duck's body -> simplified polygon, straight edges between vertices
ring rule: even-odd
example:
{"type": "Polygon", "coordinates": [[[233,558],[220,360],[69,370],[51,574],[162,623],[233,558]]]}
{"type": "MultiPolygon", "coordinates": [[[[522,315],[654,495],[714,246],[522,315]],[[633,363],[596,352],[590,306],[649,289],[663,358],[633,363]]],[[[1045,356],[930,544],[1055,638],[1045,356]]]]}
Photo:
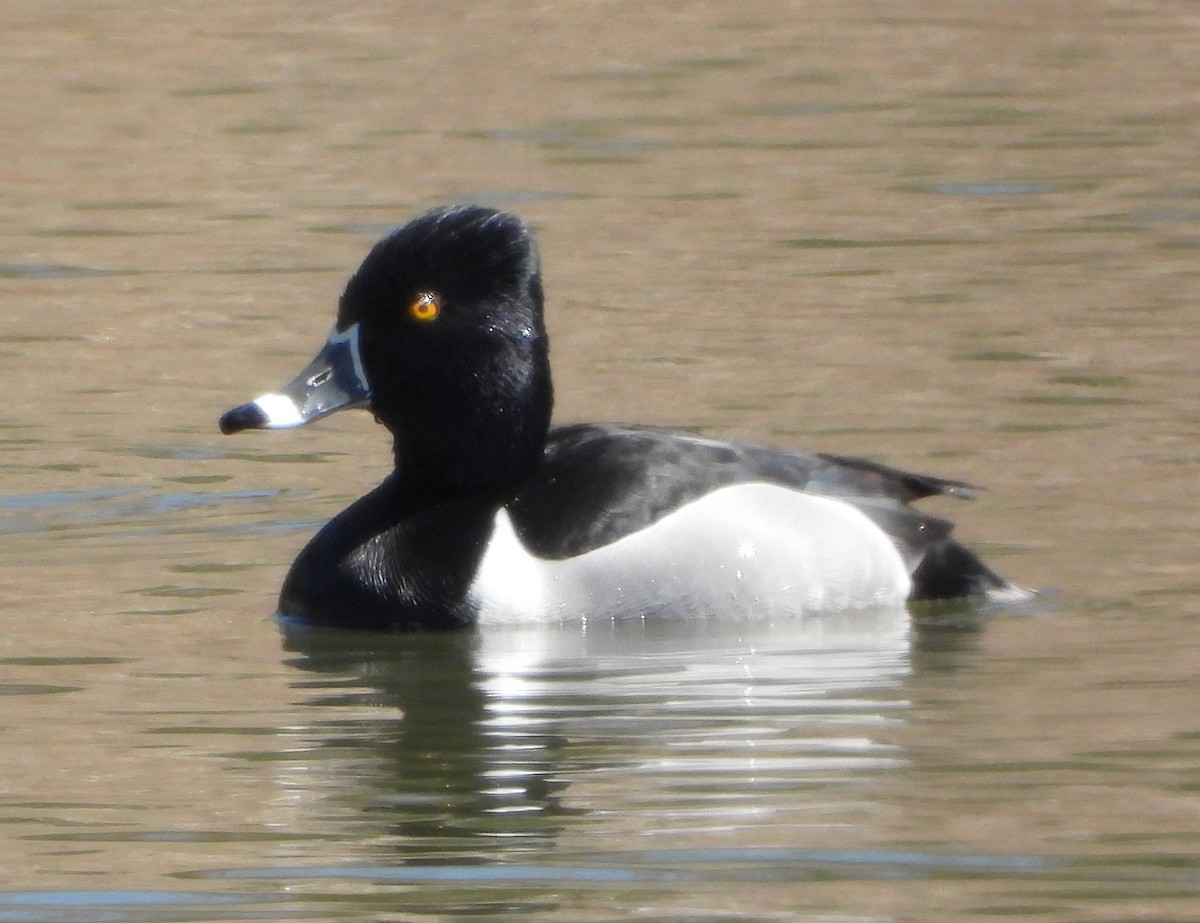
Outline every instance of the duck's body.
{"type": "Polygon", "coordinates": [[[550,429],[551,387],[536,251],[529,231],[514,216],[481,208],[463,207],[431,211],[383,240],[346,287],[331,341],[290,386],[225,414],[222,430],[295,426],[347,406],[368,406],[395,435],[396,472],[324,527],[295,560],[281,593],[280,613],[316,622],[372,629],[438,628],[477,624],[654,614],[806,614],[902,604],[907,600],[1006,593],[1015,589],[948,536],[952,525],[909,508],[910,501],[936,494],[969,496],[968,485],[908,473],[860,460],[702,439],[680,431],[608,424],[580,424],[550,429]]]}
{"type": "MultiPolygon", "coordinates": [[[[799,455],[763,447],[716,442],[678,431],[580,423],[550,431],[542,461],[517,485],[449,494],[405,483],[403,468],[325,527],[295,561],[282,592],[281,611],[311,619],[336,608],[359,626],[386,627],[398,621],[416,627],[657,613],[800,613],[901,604],[915,591],[912,572],[933,547],[946,544],[950,523],[916,513],[904,501],[936,493],[961,495],[966,487],[837,457],[799,455]]],[[[1004,585],[981,566],[966,572],[953,595],[968,595],[1004,585]]],[[[928,596],[933,582],[924,578],[915,595],[928,596]]]]}

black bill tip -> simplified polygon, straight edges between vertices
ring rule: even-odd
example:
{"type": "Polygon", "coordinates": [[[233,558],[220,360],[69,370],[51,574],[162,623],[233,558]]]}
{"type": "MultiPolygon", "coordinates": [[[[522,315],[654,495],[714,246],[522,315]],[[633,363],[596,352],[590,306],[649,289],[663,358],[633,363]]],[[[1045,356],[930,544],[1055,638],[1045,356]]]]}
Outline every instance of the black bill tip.
{"type": "Polygon", "coordinates": [[[268,416],[258,404],[252,402],[233,408],[221,416],[219,423],[221,432],[227,436],[247,429],[263,428],[268,422],[268,416]]]}

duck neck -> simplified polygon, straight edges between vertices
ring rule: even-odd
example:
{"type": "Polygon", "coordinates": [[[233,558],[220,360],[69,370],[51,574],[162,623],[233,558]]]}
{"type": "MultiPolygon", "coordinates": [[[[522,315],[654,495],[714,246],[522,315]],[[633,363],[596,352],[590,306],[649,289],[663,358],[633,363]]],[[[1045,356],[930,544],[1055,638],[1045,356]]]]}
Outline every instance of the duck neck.
{"type": "Polygon", "coordinates": [[[426,412],[417,413],[397,426],[392,427],[395,463],[400,479],[428,495],[513,490],[540,463],[549,429],[552,405],[552,391],[547,368],[544,374],[530,376],[525,383],[504,382],[504,390],[481,401],[478,392],[464,393],[459,400],[452,394],[444,394],[421,406],[426,412]]]}

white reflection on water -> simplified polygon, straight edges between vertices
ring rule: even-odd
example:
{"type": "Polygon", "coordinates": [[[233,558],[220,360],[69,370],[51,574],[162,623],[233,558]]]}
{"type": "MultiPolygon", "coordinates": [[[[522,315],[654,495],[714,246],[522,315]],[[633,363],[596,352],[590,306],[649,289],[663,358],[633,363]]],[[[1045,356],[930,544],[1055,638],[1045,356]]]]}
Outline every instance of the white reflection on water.
{"type": "Polygon", "coordinates": [[[913,654],[910,616],[900,609],[853,613],[807,622],[669,620],[535,626],[450,635],[373,636],[285,626],[307,723],[287,731],[300,744],[276,772],[294,817],[288,828],[310,830],[336,848],[336,862],[303,851],[301,861],[208,869],[198,877],[219,881],[262,881],[334,894],[348,881],[368,881],[379,887],[436,886],[436,892],[393,892],[397,904],[531,918],[558,918],[564,888],[614,888],[647,883],[688,905],[695,888],[720,888],[739,881],[788,886],[803,882],[929,880],[973,874],[1006,876],[1042,873],[1041,859],[845,847],[845,833],[887,808],[876,795],[879,780],[909,766],[895,738],[911,707],[906,695],[913,654]]]}
{"type": "Polygon", "coordinates": [[[460,635],[362,636],[287,627],[288,645],[302,654],[293,664],[303,670],[313,721],[301,734],[312,741],[304,773],[291,766],[279,777],[300,810],[337,775],[340,785],[355,784],[362,813],[343,817],[350,826],[375,825],[374,840],[390,858],[417,850],[430,858],[473,836],[555,842],[575,836],[574,816],[608,817],[612,835],[684,837],[694,833],[794,825],[797,813],[847,796],[821,790],[861,773],[885,772],[903,764],[902,753],[877,736],[908,706],[896,689],[910,672],[909,616],[903,609],[885,609],[800,621],[657,620],[508,628],[460,635]]]}

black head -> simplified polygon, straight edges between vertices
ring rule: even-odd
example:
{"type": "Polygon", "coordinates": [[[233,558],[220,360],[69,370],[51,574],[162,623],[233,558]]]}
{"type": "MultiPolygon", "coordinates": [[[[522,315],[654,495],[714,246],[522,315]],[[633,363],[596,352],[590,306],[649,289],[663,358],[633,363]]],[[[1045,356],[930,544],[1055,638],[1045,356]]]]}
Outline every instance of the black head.
{"type": "Polygon", "coordinates": [[[252,426],[296,425],[338,409],[324,405],[306,416],[304,401],[315,405],[311,384],[339,378],[358,406],[366,405],[394,435],[397,463],[405,478],[466,488],[503,484],[523,476],[540,458],[550,417],[552,398],[538,254],[530,229],[513,214],[477,206],[458,206],[430,210],[379,242],[350,279],[340,301],[334,337],[338,348],[324,376],[317,367],[332,349],[329,345],[291,386],[227,414],[221,424],[228,432],[252,426]],[[295,420],[285,412],[278,423],[268,420],[273,401],[299,408],[295,420]]]}

